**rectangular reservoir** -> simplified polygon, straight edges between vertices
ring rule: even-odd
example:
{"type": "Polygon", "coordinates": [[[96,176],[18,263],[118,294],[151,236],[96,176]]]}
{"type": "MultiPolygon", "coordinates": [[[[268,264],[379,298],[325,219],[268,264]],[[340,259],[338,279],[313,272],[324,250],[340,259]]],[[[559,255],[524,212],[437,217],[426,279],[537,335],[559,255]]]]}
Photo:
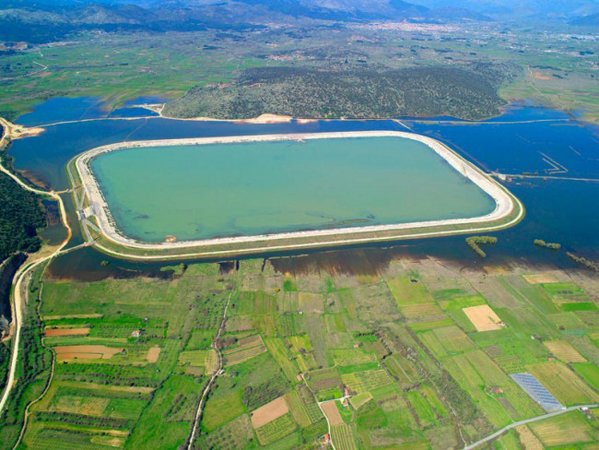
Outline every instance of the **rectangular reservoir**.
{"type": "Polygon", "coordinates": [[[300,231],[371,226],[480,217],[490,213],[497,207],[494,199],[451,165],[427,144],[414,139],[395,136],[365,136],[220,143],[196,145],[149,146],[126,148],[97,154],[90,162],[90,167],[120,234],[137,241],[155,243],[171,240],[186,241],[224,237],[261,235],[300,231]]]}

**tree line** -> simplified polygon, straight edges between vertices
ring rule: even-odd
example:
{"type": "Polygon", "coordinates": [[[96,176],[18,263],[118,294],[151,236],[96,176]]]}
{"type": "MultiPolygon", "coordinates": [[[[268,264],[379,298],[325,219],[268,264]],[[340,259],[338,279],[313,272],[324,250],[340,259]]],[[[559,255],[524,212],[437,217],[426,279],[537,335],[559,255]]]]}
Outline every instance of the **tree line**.
{"type": "Polygon", "coordinates": [[[7,257],[16,252],[36,252],[41,246],[41,241],[36,231],[46,226],[46,215],[39,196],[23,189],[7,175],[0,172],[0,262],[4,261],[7,257]]]}

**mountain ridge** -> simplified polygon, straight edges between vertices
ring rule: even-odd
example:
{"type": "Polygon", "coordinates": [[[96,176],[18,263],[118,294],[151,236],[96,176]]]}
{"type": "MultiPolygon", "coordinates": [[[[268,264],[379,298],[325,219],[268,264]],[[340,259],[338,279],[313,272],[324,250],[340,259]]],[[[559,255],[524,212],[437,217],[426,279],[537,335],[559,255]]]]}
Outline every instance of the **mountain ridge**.
{"type": "Polygon", "coordinates": [[[596,14],[591,14],[574,20],[570,22],[571,25],[580,26],[586,26],[599,27],[599,13],[594,13],[596,14]]]}
{"type": "Polygon", "coordinates": [[[5,0],[0,8],[0,40],[12,41],[45,42],[61,39],[71,34],[91,29],[159,32],[170,31],[194,31],[208,28],[229,29],[246,29],[253,26],[283,21],[339,21],[394,20],[435,23],[470,21],[487,21],[492,19],[479,13],[461,8],[429,8],[400,0],[241,0],[219,2],[208,0],[169,0],[161,2],[154,0],[95,0],[91,1],[73,0],[38,0],[32,3],[21,0],[5,0]]]}

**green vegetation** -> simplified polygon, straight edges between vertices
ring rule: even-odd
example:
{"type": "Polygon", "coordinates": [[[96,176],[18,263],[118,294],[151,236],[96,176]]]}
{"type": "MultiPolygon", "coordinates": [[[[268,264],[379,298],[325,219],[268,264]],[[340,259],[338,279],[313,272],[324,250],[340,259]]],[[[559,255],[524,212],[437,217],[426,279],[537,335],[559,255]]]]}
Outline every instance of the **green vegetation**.
{"type": "Polygon", "coordinates": [[[36,252],[41,246],[41,241],[37,234],[37,230],[46,226],[46,215],[42,207],[40,197],[33,193],[24,190],[12,179],[7,175],[0,173],[0,215],[0,263],[11,254],[17,252],[36,252]]]}
{"type": "Polygon", "coordinates": [[[539,239],[535,239],[534,241],[534,245],[536,245],[540,247],[546,248],[554,250],[558,250],[561,249],[561,244],[557,243],[549,243],[543,240],[539,239]]]}
{"type": "Polygon", "coordinates": [[[140,416],[140,411],[136,411],[132,416],[132,420],[126,424],[125,428],[130,428],[137,421],[127,442],[127,448],[141,448],[151,446],[155,446],[159,448],[175,448],[186,439],[190,431],[189,424],[192,419],[201,390],[201,379],[197,380],[187,376],[177,375],[171,375],[154,395],[149,404],[144,404],[143,412],[140,416]]]}
{"type": "Polygon", "coordinates": [[[486,236],[475,236],[466,238],[466,242],[468,246],[474,250],[477,254],[483,258],[486,258],[487,255],[480,247],[481,244],[496,244],[498,240],[496,237],[486,236]]]}
{"type": "MultiPolygon", "coordinates": [[[[44,267],[38,267],[32,275],[32,281],[29,287],[29,301],[26,307],[22,328],[20,346],[21,344],[20,354],[24,355],[18,360],[17,370],[15,375],[17,382],[14,387],[5,408],[0,417],[0,443],[14,443],[18,437],[22,428],[25,411],[28,405],[42,394],[49,380],[51,367],[51,352],[43,345],[40,330],[40,319],[37,309],[40,303],[41,283],[41,274],[44,267]]],[[[1,344],[4,348],[3,355],[8,356],[10,352],[1,344]]]]}
{"type": "Polygon", "coordinates": [[[570,252],[567,252],[567,256],[575,262],[595,272],[599,272],[599,266],[595,262],[591,261],[586,258],[578,256],[570,252]]]}
{"type": "Polygon", "coordinates": [[[345,424],[340,424],[332,427],[331,434],[332,439],[336,444],[334,446],[340,450],[358,450],[355,442],[355,437],[353,436],[352,429],[349,425],[345,424]]]}
{"type": "Polygon", "coordinates": [[[570,406],[580,404],[587,404],[594,403],[599,401],[599,395],[590,387],[586,384],[567,367],[559,362],[546,362],[527,366],[527,368],[563,405],[570,406]]]}
{"type": "Polygon", "coordinates": [[[596,390],[599,390],[599,365],[592,363],[576,363],[572,365],[575,372],[579,375],[591,386],[596,390]]]}
{"type": "Polygon", "coordinates": [[[116,33],[100,39],[92,33],[81,37],[82,40],[70,41],[68,45],[43,48],[43,58],[37,50],[14,53],[3,57],[4,64],[0,65],[0,74],[5,81],[3,92],[0,96],[0,116],[12,121],[38,103],[57,96],[99,96],[107,100],[109,109],[121,105],[124,101],[144,95],[162,95],[169,98],[178,97],[202,80],[207,83],[229,81],[237,67],[251,67],[256,65],[256,58],[236,52],[241,60],[230,61],[227,55],[215,52],[197,50],[205,43],[211,42],[219,32],[212,31],[188,41],[181,41],[180,36],[116,33]],[[37,63],[44,63],[50,68],[43,71],[37,63]]]}
{"type": "Polygon", "coordinates": [[[556,417],[547,419],[530,424],[530,428],[540,441],[546,447],[553,447],[564,446],[560,448],[582,448],[578,445],[589,442],[596,442],[599,437],[597,432],[596,419],[591,421],[581,413],[577,411],[573,411],[556,417]]]}
{"type": "Polygon", "coordinates": [[[286,380],[280,375],[276,375],[272,378],[268,379],[254,387],[250,386],[247,386],[243,394],[243,402],[250,411],[254,410],[270,402],[283,395],[289,390],[289,386],[286,380]]]}
{"type": "Polygon", "coordinates": [[[258,439],[262,445],[267,445],[277,441],[283,438],[294,431],[297,426],[294,422],[290,414],[286,414],[255,430],[258,438],[258,439]]]}
{"type": "Polygon", "coordinates": [[[8,375],[8,370],[10,358],[10,348],[4,342],[0,342],[0,390],[3,390],[6,384],[6,378],[8,375]]]}
{"type": "MultiPolygon", "coordinates": [[[[69,18],[65,23],[45,14],[40,18],[30,11],[19,10],[1,21],[4,40],[28,38],[34,44],[29,46],[11,45],[2,50],[0,112],[3,117],[13,119],[40,102],[56,96],[102,96],[111,108],[142,95],[161,95],[171,99],[181,97],[189,88],[200,89],[221,84],[224,88],[202,94],[211,102],[184,109],[188,113],[221,103],[217,96],[224,95],[237,112],[257,112],[265,105],[283,107],[287,92],[279,101],[267,93],[265,97],[245,92],[233,99],[233,93],[247,90],[239,84],[247,74],[244,69],[280,67],[296,70],[337,75],[337,86],[345,86],[340,80],[347,74],[376,73],[376,82],[359,85],[357,76],[348,81],[362,93],[379,95],[386,111],[400,110],[401,105],[421,106],[418,116],[445,109],[447,113],[456,112],[462,117],[478,117],[498,107],[497,88],[502,101],[527,99],[568,110],[584,111],[586,119],[596,121],[599,117],[597,77],[593,57],[598,53],[597,42],[591,39],[561,38],[580,31],[554,21],[541,24],[467,21],[449,26],[421,23],[416,28],[406,24],[387,27],[377,23],[353,22],[318,24],[294,16],[292,25],[284,27],[265,25],[261,6],[249,13],[249,4],[237,5],[237,12],[221,14],[209,9],[230,8],[229,4],[206,6],[209,11],[186,11],[183,19],[168,8],[157,12],[127,11],[97,11],[68,12],[69,18]],[[384,84],[383,74],[414,67],[431,74],[447,70],[456,91],[438,84],[438,96],[429,90],[429,85],[415,93],[402,96],[403,89],[395,90],[384,84]],[[74,39],[62,39],[67,30],[82,32],[74,39]],[[55,39],[62,41],[60,45],[35,45],[55,39]],[[401,100],[397,108],[389,101],[394,98],[401,100]],[[431,106],[423,103],[426,96],[432,101],[431,106]],[[259,23],[250,25],[245,21],[257,19],[259,23]],[[247,99],[256,101],[251,105],[241,103],[247,99]],[[447,104],[450,97],[455,99],[456,105],[447,104]],[[468,80],[476,81],[472,88],[466,84],[468,80]],[[217,20],[226,16],[226,25],[217,20]],[[476,99],[466,97],[473,93],[476,99]]],[[[302,96],[292,103],[298,108],[322,114],[345,111],[349,115],[376,112],[375,101],[354,100],[344,91],[336,92],[350,103],[341,106],[320,101],[334,95],[333,90],[306,80],[298,84],[287,83],[279,85],[292,87],[302,96]],[[312,106],[313,97],[319,102],[312,106]]],[[[277,15],[274,21],[286,21],[277,15]]]]}
{"type": "Polygon", "coordinates": [[[418,68],[381,72],[359,70],[330,71],[284,67],[249,69],[243,72],[233,85],[225,88],[203,86],[192,89],[181,98],[166,105],[164,114],[173,117],[212,117],[220,119],[249,119],[266,113],[305,118],[384,118],[404,116],[451,116],[474,120],[497,115],[503,102],[496,94],[496,87],[505,80],[502,75],[510,71],[504,67],[494,67],[481,64],[462,69],[446,68],[418,68]]]}
{"type": "MultiPolygon", "coordinates": [[[[317,401],[350,396],[349,406],[338,406],[342,421],[330,430],[336,448],[458,449],[509,423],[541,414],[539,406],[509,378],[510,373],[531,372],[565,405],[599,401],[599,338],[595,280],[585,275],[568,283],[527,284],[520,273],[468,271],[436,260],[373,262],[360,251],[343,257],[360,259],[360,269],[308,257],[302,265],[272,260],[239,261],[238,268],[220,273],[217,263],[165,266],[162,279],[113,278],[92,282],[45,278],[42,288],[39,271],[34,275],[25,317],[17,376],[18,382],[0,422],[0,442],[10,449],[20,434],[26,407],[31,405],[22,448],[179,448],[188,437],[199,397],[216,362],[212,343],[229,295],[233,297],[222,341],[224,368],[208,398],[195,447],[226,449],[308,449],[318,447],[329,428],[317,401]],[[495,331],[477,332],[462,308],[489,304],[507,326],[495,331]],[[259,425],[252,425],[256,409],[281,398],[289,410],[259,425]],[[50,382],[52,356],[56,365],[50,382]]],[[[167,107],[165,113],[179,116],[254,117],[264,112],[306,117],[388,117],[403,114],[480,118],[496,113],[506,100],[529,99],[585,111],[586,119],[599,120],[595,59],[596,41],[570,37],[556,24],[541,32],[511,24],[458,24],[447,27],[434,24],[393,23],[393,28],[362,22],[333,26],[310,23],[310,27],[270,26],[206,29],[198,18],[194,33],[145,33],[123,24],[116,32],[85,33],[61,44],[2,50],[0,112],[13,119],[47,98],[66,95],[97,95],[106,100],[108,110],[140,95],[184,96],[167,107]]],[[[572,412],[508,432],[489,445],[498,448],[591,448],[599,439],[596,413],[572,412]]],[[[46,225],[39,198],[22,191],[9,179],[0,174],[0,260],[17,251],[33,251],[40,245],[35,230],[46,225]]],[[[37,29],[40,41],[64,35],[65,30],[47,21],[37,29]]],[[[495,237],[479,236],[466,240],[478,255],[487,256],[479,245],[497,242],[495,237]]],[[[10,351],[0,343],[0,386],[4,383],[10,351]]],[[[573,261],[592,270],[599,270],[594,262],[568,252],[573,261]]],[[[377,233],[365,237],[392,240],[403,234],[377,233]]],[[[109,271],[120,263],[105,259],[98,269],[109,271]]],[[[158,32],[165,31],[171,18],[157,18],[158,32]]],[[[540,242],[535,245],[552,248],[560,244],[540,242]]],[[[176,259],[181,249],[167,252],[176,259]]]]}
{"type": "Polygon", "coordinates": [[[255,439],[254,432],[247,414],[243,414],[238,417],[219,429],[217,433],[205,434],[197,441],[197,447],[201,448],[230,449],[241,449],[252,444],[255,439]]]}
{"type": "MultiPolygon", "coordinates": [[[[385,268],[363,274],[317,273],[312,265],[292,272],[277,270],[278,261],[241,260],[238,269],[219,274],[217,264],[192,264],[169,279],[111,279],[92,283],[45,279],[41,309],[46,330],[90,329],[86,335],[46,336],[44,342],[58,354],[54,377],[46,394],[33,407],[23,444],[34,447],[50,442],[54,447],[111,445],[124,448],[146,447],[177,448],[187,439],[198,398],[215,363],[210,346],[229,294],[233,297],[220,344],[224,358],[224,373],[218,377],[206,403],[195,445],[201,448],[256,448],[309,449],[320,443],[328,429],[318,402],[350,395],[348,406],[334,402],[341,421],[331,429],[336,448],[372,448],[380,444],[413,448],[462,448],[461,434],[470,443],[510,423],[543,414],[540,408],[508,375],[513,373],[532,372],[564,405],[597,402],[596,326],[584,321],[593,310],[583,309],[563,312],[559,305],[588,303],[594,292],[570,282],[528,284],[521,275],[469,273],[466,280],[459,269],[430,260],[416,264],[393,261],[385,268]],[[488,303],[507,325],[500,330],[477,332],[461,309],[488,303]],[[108,357],[83,355],[97,345],[125,350],[108,357]],[[576,326],[576,336],[561,328],[566,315],[576,326]],[[280,316],[289,316],[294,330],[276,325],[280,316]],[[275,400],[278,410],[264,413],[257,411],[275,400]],[[555,353],[563,362],[550,361],[549,343],[555,353]],[[150,359],[150,349],[160,349],[157,358],[150,359]]],[[[1,437],[14,441],[20,424],[5,417],[1,437]]],[[[595,427],[584,419],[576,442],[584,442],[595,427]]],[[[523,434],[513,433],[501,437],[501,443],[520,445],[523,434]]],[[[23,406],[41,393],[41,389],[19,401],[23,406]]],[[[542,429],[538,439],[553,439],[542,429]]]]}

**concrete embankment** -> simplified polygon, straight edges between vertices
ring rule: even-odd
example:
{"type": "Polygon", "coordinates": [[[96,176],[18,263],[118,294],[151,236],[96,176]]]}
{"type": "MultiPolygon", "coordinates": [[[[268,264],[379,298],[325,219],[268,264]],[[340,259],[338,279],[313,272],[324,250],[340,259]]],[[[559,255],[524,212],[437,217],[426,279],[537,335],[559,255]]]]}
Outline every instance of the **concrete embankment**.
{"type": "MultiPolygon", "coordinates": [[[[82,182],[90,206],[89,210],[95,217],[102,235],[113,244],[126,248],[147,251],[158,251],[176,249],[202,248],[207,251],[209,247],[255,244],[252,250],[258,250],[264,247],[274,247],[301,248],[308,245],[319,246],[326,237],[340,244],[358,241],[368,241],[368,235],[386,233],[385,239],[394,239],[393,233],[397,231],[397,238],[403,238],[431,236],[437,233],[441,235],[462,232],[471,225],[474,232],[484,229],[484,225],[498,224],[504,219],[503,227],[510,226],[507,219],[521,205],[507,190],[491,177],[435,139],[412,133],[393,131],[367,131],[363,132],[349,132],[225,137],[125,142],[99,147],[88,151],[75,158],[75,165],[82,182]],[[121,234],[113,219],[108,205],[90,167],[91,160],[104,153],[130,148],[252,142],[292,140],[356,138],[362,137],[395,137],[419,141],[428,146],[440,156],[454,169],[470,180],[495,200],[496,208],[489,214],[479,217],[385,225],[281,233],[277,234],[155,243],[139,242],[121,234]],[[296,245],[291,244],[295,240],[301,240],[296,245]]],[[[517,213],[517,217],[509,222],[514,224],[521,219],[521,215],[517,213]]]]}

